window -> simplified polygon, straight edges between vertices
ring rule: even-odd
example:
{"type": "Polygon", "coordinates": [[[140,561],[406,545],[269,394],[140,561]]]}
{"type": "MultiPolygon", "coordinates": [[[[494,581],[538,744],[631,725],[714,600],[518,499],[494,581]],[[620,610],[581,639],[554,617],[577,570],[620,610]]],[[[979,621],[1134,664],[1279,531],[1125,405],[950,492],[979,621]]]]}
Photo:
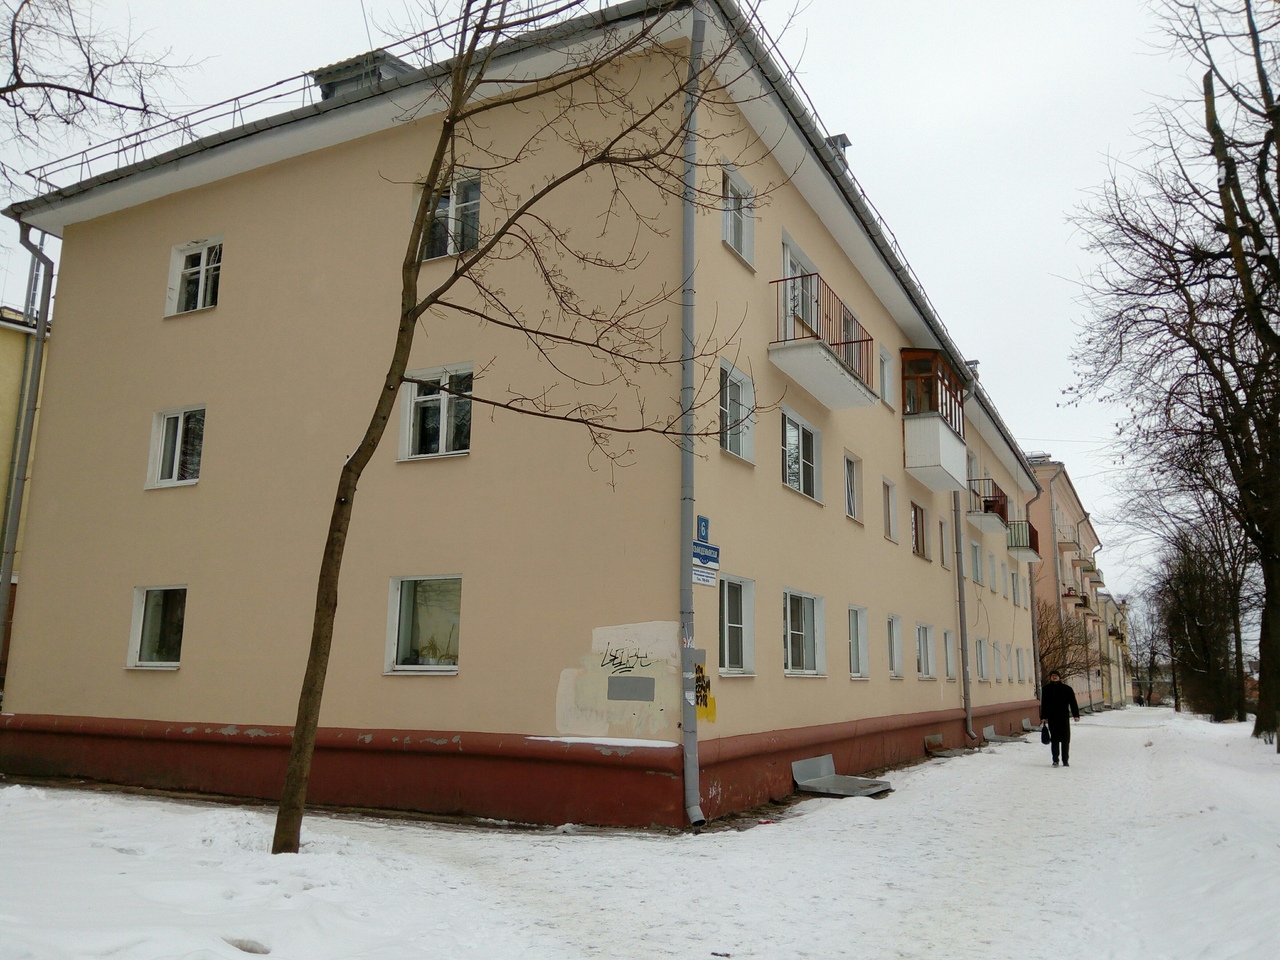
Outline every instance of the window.
{"type": "Polygon", "coordinates": [[[975,642],[976,667],[977,677],[979,681],[989,680],[987,641],[983,638],[978,638],[975,642]]]}
{"type": "Polygon", "coordinates": [[[166,315],[173,315],[217,306],[223,243],[219,237],[195,241],[175,247],[171,255],[170,280],[168,293],[166,315]]]}
{"type": "Polygon", "coordinates": [[[934,632],[931,626],[918,624],[916,630],[917,671],[920,678],[931,679],[936,676],[936,657],[934,647],[934,632]]]}
{"type": "Polygon", "coordinates": [[[397,578],[392,580],[387,672],[457,673],[459,659],[460,629],[461,579],[456,577],[425,577],[421,578],[397,578]]]}
{"type": "Polygon", "coordinates": [[[143,588],[135,589],[132,640],[128,664],[132,667],[163,668],[177,668],[179,664],[183,632],[186,594],[186,586],[163,587],[143,588]]]}
{"type": "Polygon", "coordinates": [[[850,676],[856,678],[869,678],[868,640],[867,633],[867,612],[865,608],[850,606],[849,611],[849,634],[850,676]]]}
{"type": "Polygon", "coordinates": [[[996,568],[994,554],[989,552],[988,555],[988,572],[989,574],[987,582],[992,593],[996,593],[997,587],[996,568]]]}
{"type": "Polygon", "coordinates": [[[1001,648],[999,643],[993,641],[992,646],[992,658],[994,669],[994,680],[997,682],[1003,682],[1003,657],[1001,648]]]}
{"type": "Polygon", "coordinates": [[[880,394],[882,401],[887,405],[893,408],[893,376],[892,357],[887,348],[882,347],[879,356],[879,370],[880,394]]]}
{"type": "Polygon", "coordinates": [[[974,581],[981,586],[984,583],[983,578],[983,564],[981,554],[981,545],[974,540],[971,544],[971,568],[970,573],[974,581]]]}
{"type": "Polygon", "coordinates": [[[784,484],[811,498],[818,499],[818,459],[819,451],[818,434],[797,417],[784,411],[782,415],[782,472],[784,484]]]}
{"type": "Polygon", "coordinates": [[[1017,678],[1019,683],[1025,682],[1024,650],[1019,647],[1016,652],[1016,656],[1017,678]]]}
{"type": "Polygon", "coordinates": [[[722,359],[720,373],[720,444],[722,449],[746,460],[753,460],[754,456],[751,427],[754,408],[754,389],[751,379],[722,359]]]}
{"type": "Polygon", "coordinates": [[[1007,675],[1009,682],[1013,683],[1013,671],[1014,667],[1013,662],[1013,648],[1012,643],[1005,644],[1005,664],[1007,668],[1007,675]]]}
{"type": "Polygon", "coordinates": [[[903,654],[900,618],[890,615],[886,621],[889,664],[890,678],[903,678],[903,654]]]}
{"type": "Polygon", "coordinates": [[[1012,602],[1015,607],[1021,606],[1019,593],[1020,577],[1015,571],[1011,576],[1012,598],[1012,602]]]}
{"type": "Polygon", "coordinates": [[[851,453],[845,453],[845,514],[860,522],[863,517],[863,463],[851,453]]]}
{"type": "Polygon", "coordinates": [[[1007,599],[1009,596],[1009,576],[1006,562],[1002,562],[1000,566],[1001,570],[1000,576],[1002,587],[1003,597],[1007,599]]]}
{"type": "Polygon", "coordinates": [[[897,542],[896,516],[897,512],[896,499],[896,486],[888,480],[883,480],[882,495],[882,502],[884,526],[884,534],[887,539],[897,542]]]}
{"type": "Polygon", "coordinates": [[[929,560],[928,541],[929,529],[927,511],[915,502],[910,502],[911,524],[911,533],[912,553],[929,560]]]}
{"type": "Polygon", "coordinates": [[[753,601],[754,587],[753,582],[721,575],[720,580],[720,671],[726,673],[750,673],[754,670],[753,655],[753,601]]]}
{"type": "Polygon", "coordinates": [[[820,674],[824,668],[821,629],[822,600],[815,597],[788,591],[784,593],[784,639],[785,669],[788,674],[820,674]]]}
{"type": "Polygon", "coordinates": [[[956,680],[956,653],[954,643],[954,634],[950,631],[944,631],[943,636],[944,658],[945,662],[944,666],[946,679],[952,681],[956,680]]]}
{"type": "Polygon", "coordinates": [[[471,172],[459,176],[439,197],[434,214],[424,229],[420,260],[427,260],[452,254],[459,254],[476,248],[478,244],[481,188],[479,174],[471,172]]]}
{"type": "Polygon", "coordinates": [[[405,408],[402,420],[401,459],[433,457],[467,452],[470,448],[471,430],[471,401],[468,397],[472,390],[473,376],[470,365],[462,365],[408,373],[403,393],[405,408]]]}
{"type": "Polygon", "coordinates": [[[810,336],[818,328],[818,276],[815,266],[788,240],[784,240],[783,249],[784,292],[783,339],[788,340],[810,336]]]}
{"type": "Polygon", "coordinates": [[[949,532],[949,525],[946,520],[939,520],[939,551],[940,563],[944,569],[950,569],[950,552],[953,548],[950,541],[949,532]]]}
{"type": "Polygon", "coordinates": [[[158,413],[154,418],[151,464],[149,486],[155,487],[193,484],[199,479],[205,416],[205,407],[199,406],[158,413]]]}
{"type": "Polygon", "coordinates": [[[723,241],[749,264],[753,261],[753,193],[748,183],[731,167],[726,165],[723,170],[723,241]]]}

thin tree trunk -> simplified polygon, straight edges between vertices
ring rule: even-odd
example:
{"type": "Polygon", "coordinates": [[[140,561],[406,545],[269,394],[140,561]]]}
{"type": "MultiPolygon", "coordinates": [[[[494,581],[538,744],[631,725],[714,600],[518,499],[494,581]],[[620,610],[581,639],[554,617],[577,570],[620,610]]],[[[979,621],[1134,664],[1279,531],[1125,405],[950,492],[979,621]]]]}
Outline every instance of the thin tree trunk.
{"type": "Polygon", "coordinates": [[[1264,586],[1264,595],[1259,638],[1259,679],[1258,704],[1253,735],[1262,737],[1268,741],[1275,739],[1280,753],[1280,738],[1276,738],[1280,700],[1280,639],[1275,636],[1280,627],[1280,559],[1273,555],[1261,557],[1260,564],[1264,586]]]}

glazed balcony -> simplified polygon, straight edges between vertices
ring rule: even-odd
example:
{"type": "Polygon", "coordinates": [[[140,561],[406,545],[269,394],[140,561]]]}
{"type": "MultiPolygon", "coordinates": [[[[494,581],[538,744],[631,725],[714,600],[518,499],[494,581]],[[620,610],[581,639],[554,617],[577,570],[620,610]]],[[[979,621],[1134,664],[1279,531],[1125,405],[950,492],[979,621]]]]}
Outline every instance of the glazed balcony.
{"type": "Polygon", "coordinates": [[[1008,548],[1011,555],[1017,560],[1023,562],[1038,562],[1042,559],[1039,552],[1038,530],[1027,520],[1011,520],[1008,526],[1008,548]]]}
{"type": "Polygon", "coordinates": [[[935,492],[962,491],[969,489],[967,473],[967,452],[964,437],[963,384],[939,351],[908,349],[902,351],[903,375],[904,466],[911,475],[935,492]]]}
{"type": "Polygon", "coordinates": [[[816,272],[773,281],[777,294],[777,338],[769,347],[769,359],[792,379],[830,410],[871,406],[880,399],[871,386],[874,343],[850,308],[841,301],[816,272]]]}
{"type": "Polygon", "coordinates": [[[970,523],[984,532],[995,533],[1003,531],[1008,525],[1008,497],[992,478],[969,478],[968,482],[970,497],[970,502],[967,515],[970,523]]]}

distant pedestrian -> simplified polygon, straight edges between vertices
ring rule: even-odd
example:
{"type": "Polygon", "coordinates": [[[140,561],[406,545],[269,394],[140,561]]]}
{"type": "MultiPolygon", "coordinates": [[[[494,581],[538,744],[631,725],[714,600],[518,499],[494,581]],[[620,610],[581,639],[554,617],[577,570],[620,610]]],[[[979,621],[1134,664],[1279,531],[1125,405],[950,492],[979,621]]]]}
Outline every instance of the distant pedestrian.
{"type": "Polygon", "coordinates": [[[1052,765],[1057,768],[1060,756],[1063,767],[1069,766],[1070,720],[1073,716],[1076,722],[1081,718],[1074,690],[1068,685],[1062,682],[1059,671],[1053,669],[1049,675],[1050,679],[1043,689],[1039,708],[1041,720],[1048,723],[1051,739],[1052,765]]]}

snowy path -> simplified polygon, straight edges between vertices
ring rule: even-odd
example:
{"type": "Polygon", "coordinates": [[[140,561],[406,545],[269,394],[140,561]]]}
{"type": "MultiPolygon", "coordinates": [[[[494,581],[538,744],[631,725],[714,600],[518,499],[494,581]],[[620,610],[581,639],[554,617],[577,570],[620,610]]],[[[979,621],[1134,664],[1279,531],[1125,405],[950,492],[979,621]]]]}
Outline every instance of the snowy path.
{"type": "Polygon", "coordinates": [[[812,800],[792,808],[786,820],[745,830],[674,836],[613,832],[514,832],[427,824],[311,817],[298,857],[270,857],[271,811],[17,786],[0,787],[0,960],[94,958],[207,960],[248,957],[245,948],[292,960],[436,958],[452,960],[577,960],[581,958],[928,958],[932,960],[1262,959],[1276,956],[1280,920],[1274,883],[1280,875],[1280,756],[1249,737],[1247,725],[1214,725],[1159,709],[1134,709],[1086,719],[1073,729],[1073,767],[1054,770],[1039,743],[1003,744],[973,755],[893,773],[895,793],[885,800],[812,800]]]}

